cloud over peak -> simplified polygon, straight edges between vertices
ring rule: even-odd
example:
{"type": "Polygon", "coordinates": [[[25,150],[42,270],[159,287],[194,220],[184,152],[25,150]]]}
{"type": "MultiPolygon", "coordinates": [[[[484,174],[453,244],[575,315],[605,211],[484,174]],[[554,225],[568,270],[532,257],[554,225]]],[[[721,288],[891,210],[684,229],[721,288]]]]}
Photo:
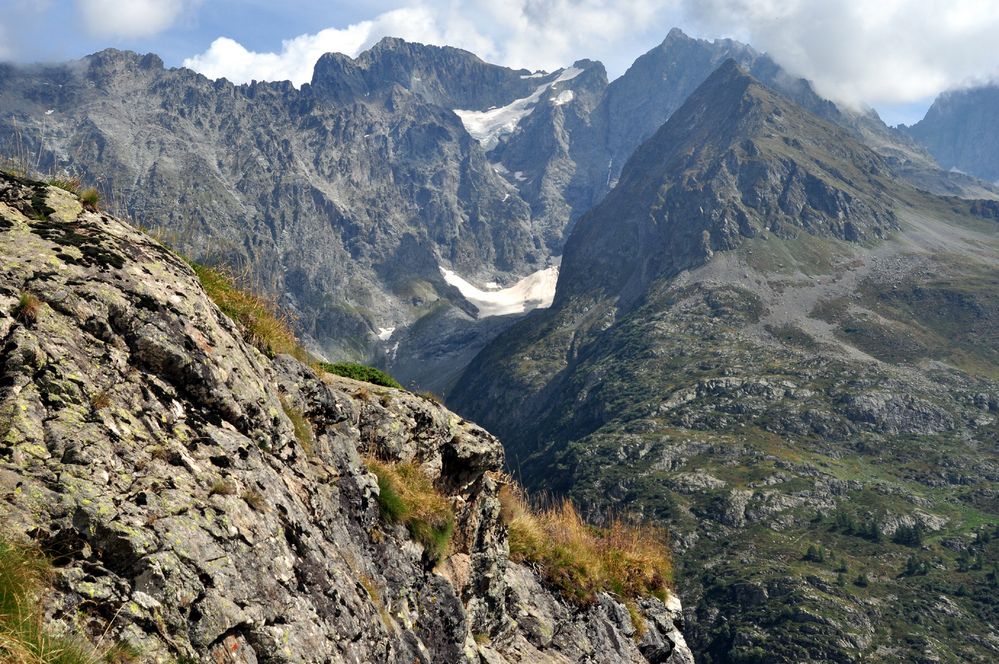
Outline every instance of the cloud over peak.
{"type": "Polygon", "coordinates": [[[914,101],[975,80],[981,81],[999,73],[999,57],[992,43],[999,32],[999,3],[989,0],[828,0],[685,0],[686,13],[704,32],[730,34],[770,53],[782,66],[797,75],[810,79],[821,93],[833,99],[855,105],[895,104],[914,101]]]}
{"type": "Polygon", "coordinates": [[[101,37],[143,38],[157,34],[172,26],[187,10],[196,6],[202,0],[130,0],[123,2],[116,0],[76,0],[77,9],[82,17],[85,27],[90,34],[101,37]]]}
{"type": "MultiPolygon", "coordinates": [[[[333,27],[285,40],[279,52],[254,52],[229,36],[218,37],[205,52],[186,59],[184,64],[213,78],[225,77],[236,82],[288,79],[299,85],[310,80],[314,63],[323,53],[334,51],[354,56],[386,35],[418,42],[463,47],[492,62],[516,67],[555,69],[585,56],[603,61],[612,75],[620,74],[633,59],[659,41],[675,24],[693,28],[694,34],[734,37],[770,54],[791,73],[810,79],[824,96],[856,106],[908,103],[930,97],[943,90],[989,79],[999,73],[999,58],[991,44],[999,30],[999,2],[992,0],[812,0],[399,0],[377,3],[394,9],[344,27],[333,27]]],[[[159,12],[143,13],[147,24],[161,24],[179,11],[175,7],[194,0],[138,0],[134,6],[156,5],[159,12]]],[[[111,0],[77,0],[84,5],[109,5],[111,0]]]]}

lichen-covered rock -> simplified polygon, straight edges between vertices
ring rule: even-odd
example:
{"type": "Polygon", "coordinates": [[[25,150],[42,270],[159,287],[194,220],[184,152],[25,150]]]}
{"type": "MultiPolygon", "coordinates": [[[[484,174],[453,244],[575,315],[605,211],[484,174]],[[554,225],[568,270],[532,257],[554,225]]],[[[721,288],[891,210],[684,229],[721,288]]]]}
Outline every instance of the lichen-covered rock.
{"type": "Polygon", "coordinates": [[[538,652],[552,661],[690,661],[678,628],[680,609],[651,600],[640,604],[647,626],[640,640],[627,610],[609,595],[587,610],[570,606],[540,585],[532,570],[507,562],[508,547],[497,496],[503,449],[494,437],[424,397],[314,372],[290,357],[268,358],[243,341],[236,326],[208,299],[187,263],[153,240],[105,214],[84,210],[73,196],[54,188],[0,175],[0,486],[5,536],[31,539],[52,557],[56,573],[46,619],[56,627],[129,643],[149,662],[189,660],[246,664],[257,662],[379,662],[539,661],[538,652]],[[458,520],[449,556],[434,568],[404,528],[380,520],[377,481],[362,462],[363,455],[418,463],[450,501],[458,520]],[[297,438],[290,414],[301,415],[312,430],[311,441],[297,438]]]}

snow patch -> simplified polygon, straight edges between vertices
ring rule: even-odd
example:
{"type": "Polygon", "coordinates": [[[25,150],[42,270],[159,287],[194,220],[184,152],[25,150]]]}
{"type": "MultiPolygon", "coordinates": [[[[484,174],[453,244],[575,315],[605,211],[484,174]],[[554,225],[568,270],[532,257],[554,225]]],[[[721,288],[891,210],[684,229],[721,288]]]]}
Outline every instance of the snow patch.
{"type": "Polygon", "coordinates": [[[378,327],[378,332],[376,336],[382,341],[388,341],[396,329],[395,327],[385,328],[378,327]]]}
{"type": "Polygon", "coordinates": [[[542,78],[548,75],[547,72],[542,71],[538,71],[528,75],[521,75],[520,78],[523,79],[531,79],[542,78]]]}
{"type": "Polygon", "coordinates": [[[51,115],[55,112],[54,109],[50,109],[45,111],[45,115],[47,116],[51,115]]]}
{"type": "Polygon", "coordinates": [[[488,151],[497,145],[501,137],[513,133],[523,118],[530,114],[545,92],[560,83],[571,80],[584,71],[575,67],[569,67],[561,72],[555,80],[547,84],[540,85],[530,96],[516,100],[505,106],[481,111],[454,109],[454,113],[459,117],[469,134],[482,144],[483,148],[488,151]]]}
{"type": "MultiPolygon", "coordinates": [[[[457,288],[462,296],[479,309],[479,318],[524,313],[533,309],[550,307],[553,301],[559,272],[558,266],[553,266],[533,273],[522,279],[512,286],[505,289],[484,291],[471,284],[454,272],[443,267],[439,268],[446,282],[457,288]]],[[[486,288],[499,286],[494,282],[488,282],[486,288]]]]}
{"type": "Polygon", "coordinates": [[[574,100],[574,94],[572,90],[564,90],[557,95],[552,101],[553,105],[558,106],[562,106],[574,100]]]}

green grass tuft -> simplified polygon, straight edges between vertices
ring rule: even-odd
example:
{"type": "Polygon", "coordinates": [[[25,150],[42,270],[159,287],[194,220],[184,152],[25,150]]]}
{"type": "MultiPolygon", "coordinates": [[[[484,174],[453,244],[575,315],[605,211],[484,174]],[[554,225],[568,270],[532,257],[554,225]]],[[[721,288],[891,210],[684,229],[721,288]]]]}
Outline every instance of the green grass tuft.
{"type": "Polygon", "coordinates": [[[101,652],[81,638],[53,635],[43,626],[44,613],[41,604],[50,573],[48,563],[41,553],[29,547],[15,544],[0,537],[0,661],[11,664],[95,664],[111,660],[119,650],[119,645],[112,646],[101,652]]]}
{"type": "Polygon", "coordinates": [[[286,415],[292,423],[294,428],[295,437],[305,454],[310,457],[314,455],[315,441],[315,437],[313,429],[310,423],[302,411],[294,407],[282,396],[280,400],[283,409],[286,415]]]}
{"type": "Polygon", "coordinates": [[[455,516],[449,501],[433,485],[431,481],[415,463],[386,463],[370,458],[366,462],[368,469],[378,477],[380,514],[386,521],[405,525],[413,538],[424,546],[427,558],[433,563],[440,561],[447,553],[454,532],[455,516]]]}
{"type": "Polygon", "coordinates": [[[98,211],[101,200],[100,192],[96,188],[90,187],[78,192],[78,196],[84,208],[91,211],[98,211]]]}
{"type": "Polygon", "coordinates": [[[385,372],[375,368],[361,364],[346,362],[331,363],[321,362],[316,365],[325,372],[390,388],[403,389],[402,385],[391,376],[385,372]]]}

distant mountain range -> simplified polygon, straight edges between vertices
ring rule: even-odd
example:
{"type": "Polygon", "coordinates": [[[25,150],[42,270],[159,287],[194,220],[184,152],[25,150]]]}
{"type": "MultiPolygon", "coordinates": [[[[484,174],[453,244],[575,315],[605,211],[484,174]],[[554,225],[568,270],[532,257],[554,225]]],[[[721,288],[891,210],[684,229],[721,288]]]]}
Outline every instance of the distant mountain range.
{"type": "MultiPolygon", "coordinates": [[[[602,64],[585,60],[553,73],[518,71],[485,63],[469,52],[385,39],[355,59],[331,53],[317,63],[312,83],[299,90],[284,82],[236,86],[182,69],[164,69],[160,58],[110,50],[61,66],[0,66],[0,145],[45,172],[70,172],[99,183],[109,204],[141,224],[152,226],[187,255],[247,271],[255,284],[282,299],[315,349],[333,359],[347,357],[387,365],[405,381],[441,392],[486,341],[511,322],[510,317],[492,318],[444,277],[444,269],[485,292],[507,288],[535,273],[556,268],[569,228],[614,186],[627,159],[722,61],[731,57],[772,88],[890,156],[890,168],[932,190],[986,196],[983,184],[942,171],[906,134],[887,128],[876,116],[851,113],[816,95],[808,82],[790,77],[768,57],[732,40],[697,41],[674,29],[661,45],[644,55],[621,77],[609,84],[602,64]]],[[[551,298],[547,297],[512,304],[523,311],[551,298]]]]}
{"type": "Polygon", "coordinates": [[[944,169],[956,169],[991,182],[999,182],[999,87],[991,85],[964,90],[948,92],[938,97],[923,119],[911,127],[901,127],[928,150],[944,169]]]}

